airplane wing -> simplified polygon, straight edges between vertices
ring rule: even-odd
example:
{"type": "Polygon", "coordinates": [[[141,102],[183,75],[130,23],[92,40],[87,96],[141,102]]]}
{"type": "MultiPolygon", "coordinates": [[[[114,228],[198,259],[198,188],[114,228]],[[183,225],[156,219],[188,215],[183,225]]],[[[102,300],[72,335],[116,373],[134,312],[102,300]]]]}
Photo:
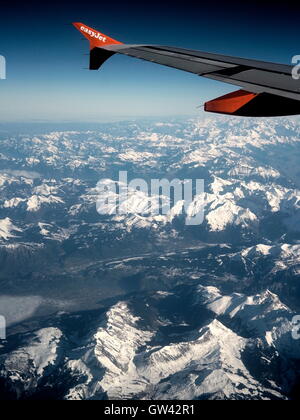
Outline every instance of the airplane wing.
{"type": "Polygon", "coordinates": [[[117,53],[152,62],[196,74],[200,76],[232,84],[238,86],[242,89],[208,102],[204,106],[205,111],[226,114],[244,116],[262,116],[267,117],[272,116],[295,115],[300,114],[300,80],[295,80],[292,76],[293,66],[209,53],[174,47],[151,45],[128,45],[115,40],[81,23],[72,24],[90,41],[90,70],[98,70],[107,59],[117,53]]]}

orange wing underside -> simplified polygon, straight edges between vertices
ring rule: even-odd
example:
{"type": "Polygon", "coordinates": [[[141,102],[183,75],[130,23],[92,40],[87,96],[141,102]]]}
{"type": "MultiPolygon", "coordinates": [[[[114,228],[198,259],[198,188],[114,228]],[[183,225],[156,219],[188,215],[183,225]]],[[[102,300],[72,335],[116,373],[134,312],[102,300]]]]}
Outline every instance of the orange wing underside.
{"type": "Polygon", "coordinates": [[[239,90],[235,92],[233,92],[218,98],[205,103],[205,111],[210,112],[226,114],[235,114],[243,107],[259,95],[260,94],[251,93],[243,90],[239,90]]]}

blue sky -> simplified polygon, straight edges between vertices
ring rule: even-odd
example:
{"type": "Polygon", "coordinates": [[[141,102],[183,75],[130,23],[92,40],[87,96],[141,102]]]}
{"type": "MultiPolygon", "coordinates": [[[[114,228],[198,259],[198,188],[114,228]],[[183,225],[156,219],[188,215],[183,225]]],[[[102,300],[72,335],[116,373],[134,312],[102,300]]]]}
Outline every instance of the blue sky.
{"type": "Polygon", "coordinates": [[[169,45],[291,64],[292,55],[300,54],[298,20],[300,7],[283,2],[281,6],[270,3],[262,6],[262,2],[240,3],[226,2],[195,3],[188,0],[179,2],[120,2],[83,2],[79,4],[71,2],[25,2],[21,5],[15,2],[1,2],[0,55],[5,55],[7,62],[7,80],[0,80],[0,122],[17,121],[104,121],[112,119],[147,116],[189,115],[198,113],[197,106],[205,101],[234,90],[234,86],[207,80],[191,74],[122,56],[115,56],[105,63],[100,71],[87,71],[88,61],[88,44],[70,23],[80,21],[126,43],[145,43],[169,45]]]}

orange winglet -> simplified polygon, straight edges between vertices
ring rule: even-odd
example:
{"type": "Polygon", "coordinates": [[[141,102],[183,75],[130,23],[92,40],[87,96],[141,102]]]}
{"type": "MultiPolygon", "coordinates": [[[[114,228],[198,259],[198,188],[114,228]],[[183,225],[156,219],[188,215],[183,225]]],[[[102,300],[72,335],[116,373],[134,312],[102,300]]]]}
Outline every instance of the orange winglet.
{"type": "Polygon", "coordinates": [[[79,22],[76,22],[72,24],[90,41],[90,47],[91,51],[94,47],[100,48],[106,45],[121,44],[123,43],[111,38],[92,28],[91,28],[84,24],[79,22]]]}
{"type": "Polygon", "coordinates": [[[234,92],[233,92],[208,102],[206,102],[204,107],[205,111],[210,112],[226,114],[234,114],[241,108],[247,104],[260,94],[251,93],[243,90],[239,90],[234,92]]]}

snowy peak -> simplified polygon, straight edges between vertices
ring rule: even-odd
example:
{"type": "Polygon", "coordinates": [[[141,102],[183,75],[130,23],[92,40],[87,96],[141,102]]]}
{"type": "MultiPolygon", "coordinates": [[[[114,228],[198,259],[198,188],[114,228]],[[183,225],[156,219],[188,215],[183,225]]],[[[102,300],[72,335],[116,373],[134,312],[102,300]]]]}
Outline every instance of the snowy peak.
{"type": "Polygon", "coordinates": [[[15,387],[21,392],[31,391],[30,390],[32,386],[37,386],[40,380],[46,373],[49,368],[55,368],[59,360],[59,348],[62,343],[62,332],[57,328],[46,328],[38,331],[25,341],[28,343],[7,355],[0,356],[0,374],[5,376],[11,387],[17,386],[15,387]]]}
{"type": "Polygon", "coordinates": [[[266,342],[270,347],[271,345],[284,354],[300,357],[300,347],[299,343],[293,342],[292,335],[293,326],[292,323],[293,312],[285,305],[280,300],[277,295],[268,290],[253,296],[246,296],[242,294],[235,293],[231,295],[222,295],[219,289],[215,287],[210,287],[198,286],[198,294],[195,300],[197,306],[199,302],[219,317],[226,316],[233,320],[239,320],[241,326],[247,331],[255,332],[255,334],[266,342]]]}
{"type": "Polygon", "coordinates": [[[128,371],[130,362],[133,360],[138,348],[146,344],[152,337],[153,333],[150,331],[142,331],[136,327],[139,318],[133,315],[125,302],[121,302],[111,308],[111,309],[107,314],[107,323],[104,328],[99,329],[95,336],[96,343],[95,352],[96,357],[101,364],[106,367],[115,369],[117,366],[117,373],[128,371]],[[125,341],[126,346],[123,345],[125,341]]]}
{"type": "Polygon", "coordinates": [[[23,231],[22,230],[15,226],[10,219],[11,218],[6,218],[4,219],[0,219],[0,239],[7,241],[8,240],[16,237],[14,233],[19,232],[23,231]]]}

